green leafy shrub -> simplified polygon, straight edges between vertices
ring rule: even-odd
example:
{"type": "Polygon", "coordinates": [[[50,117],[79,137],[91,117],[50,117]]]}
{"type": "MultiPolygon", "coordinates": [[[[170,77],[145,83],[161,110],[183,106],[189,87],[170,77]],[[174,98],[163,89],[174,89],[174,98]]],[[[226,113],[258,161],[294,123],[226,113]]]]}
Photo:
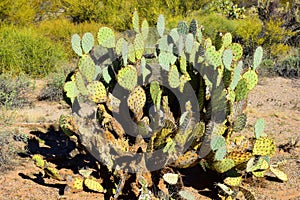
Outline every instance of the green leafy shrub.
{"type": "Polygon", "coordinates": [[[275,66],[274,60],[270,59],[264,59],[260,65],[258,72],[259,72],[259,75],[267,77],[273,76],[277,74],[275,66]]]}
{"type": "Polygon", "coordinates": [[[63,99],[63,88],[66,78],[66,73],[64,72],[57,72],[50,74],[47,78],[47,83],[45,87],[43,88],[41,93],[38,97],[38,100],[58,101],[59,101],[63,99]]]}
{"type": "Polygon", "coordinates": [[[245,17],[244,12],[245,14],[245,8],[243,7],[238,7],[238,5],[233,3],[231,0],[213,0],[206,8],[208,12],[216,12],[221,13],[227,17],[232,19],[236,19],[243,18],[245,17]]]}
{"type": "Polygon", "coordinates": [[[300,76],[300,57],[298,56],[290,56],[284,60],[276,65],[276,70],[279,74],[281,76],[291,78],[296,78],[300,76]]]}
{"type": "Polygon", "coordinates": [[[22,73],[24,73],[34,77],[47,75],[48,73],[56,70],[67,58],[62,45],[53,43],[50,39],[40,35],[32,28],[18,28],[14,26],[4,26],[0,28],[0,47],[1,45],[0,53],[0,73],[11,72],[15,75],[22,73]]]}
{"type": "Polygon", "coordinates": [[[30,101],[27,95],[31,92],[33,88],[33,84],[32,83],[26,76],[22,75],[21,75],[17,77],[12,77],[11,75],[5,74],[1,74],[0,77],[0,106],[11,109],[12,108],[19,108],[28,105],[30,105],[30,101]]]}

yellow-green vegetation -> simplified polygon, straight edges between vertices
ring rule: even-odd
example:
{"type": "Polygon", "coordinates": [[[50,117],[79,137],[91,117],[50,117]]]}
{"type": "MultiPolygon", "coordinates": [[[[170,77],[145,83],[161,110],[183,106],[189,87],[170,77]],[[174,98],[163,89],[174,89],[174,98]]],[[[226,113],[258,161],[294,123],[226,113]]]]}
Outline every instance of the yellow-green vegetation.
{"type": "Polygon", "coordinates": [[[176,26],[178,21],[183,20],[189,23],[195,18],[203,27],[203,35],[214,40],[217,34],[231,32],[235,41],[239,41],[245,48],[246,54],[252,55],[256,46],[261,45],[265,50],[265,58],[284,60],[288,56],[292,56],[294,49],[299,46],[297,39],[299,20],[299,6],[296,1],[279,1],[275,4],[267,0],[257,3],[234,0],[216,0],[212,1],[150,0],[134,1],[120,0],[103,1],[97,0],[93,1],[85,0],[18,0],[14,1],[4,0],[0,2],[0,34],[2,51],[0,53],[0,74],[11,70],[16,74],[23,72],[33,76],[44,76],[53,70],[59,69],[63,62],[71,62],[76,55],[71,51],[70,38],[73,33],[77,33],[81,36],[86,32],[90,32],[96,37],[99,25],[105,25],[119,32],[135,28],[131,25],[131,18],[133,11],[138,10],[141,22],[146,18],[150,27],[154,27],[159,14],[163,12],[166,19],[166,29],[176,26]],[[274,5],[278,8],[273,9],[274,5]]]}

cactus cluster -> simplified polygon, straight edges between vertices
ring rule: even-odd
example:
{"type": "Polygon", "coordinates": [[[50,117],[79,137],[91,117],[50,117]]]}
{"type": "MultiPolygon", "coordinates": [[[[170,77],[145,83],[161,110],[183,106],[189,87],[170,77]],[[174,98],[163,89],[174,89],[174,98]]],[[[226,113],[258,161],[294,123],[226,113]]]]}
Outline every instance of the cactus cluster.
{"type": "MultiPolygon", "coordinates": [[[[79,57],[78,67],[64,86],[67,97],[71,99],[73,111],[70,116],[62,116],[60,120],[60,126],[67,135],[75,135],[86,150],[111,171],[114,178],[121,181],[115,189],[105,188],[115,199],[119,196],[131,172],[137,173],[135,186],[140,188],[137,193],[140,199],[154,198],[155,194],[150,192],[153,187],[151,176],[153,172],[162,171],[167,167],[174,168],[187,168],[200,164],[225,176],[224,183],[218,183],[221,189],[240,186],[242,181],[243,173],[250,173],[259,177],[268,170],[278,175],[283,172],[271,166],[270,157],[275,153],[275,143],[263,132],[264,124],[262,120],[258,120],[255,126],[254,137],[250,139],[245,137],[243,133],[247,118],[244,110],[248,94],[254,88],[258,81],[257,68],[262,60],[263,52],[261,46],[256,49],[252,64],[248,69],[244,69],[242,60],[243,50],[242,46],[232,41],[232,35],[228,33],[220,36],[220,40],[213,44],[210,38],[204,39],[200,27],[194,19],[189,26],[186,22],[179,22],[178,26],[170,31],[165,30],[165,18],[160,14],[157,24],[157,43],[147,50],[149,33],[148,23],[144,20],[140,26],[138,13],[134,12],[132,21],[135,35],[131,39],[117,38],[113,31],[107,27],[100,28],[97,38],[99,46],[94,46],[94,37],[88,33],[84,35],[82,39],[77,35],[72,36],[72,47],[79,57]],[[96,52],[100,52],[101,56],[108,59],[97,59],[96,52]]],[[[73,180],[73,188],[80,188],[83,184],[91,190],[101,192],[105,191],[99,183],[94,183],[92,178],[78,179],[73,180]]],[[[165,184],[176,182],[178,174],[164,175],[165,184]]],[[[226,197],[234,198],[237,192],[225,193],[226,197]]],[[[250,192],[241,186],[240,191],[250,192]]],[[[178,191],[178,196],[186,191],[178,191]]]]}

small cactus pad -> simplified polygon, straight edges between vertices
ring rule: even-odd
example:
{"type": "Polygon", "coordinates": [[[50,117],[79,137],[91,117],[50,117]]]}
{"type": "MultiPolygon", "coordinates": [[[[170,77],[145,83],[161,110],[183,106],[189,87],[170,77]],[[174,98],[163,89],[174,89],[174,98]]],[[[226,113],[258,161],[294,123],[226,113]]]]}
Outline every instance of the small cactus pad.
{"type": "Polygon", "coordinates": [[[168,82],[171,88],[175,88],[179,87],[180,81],[179,73],[176,65],[172,65],[170,68],[168,75],[168,82]]]}
{"type": "Polygon", "coordinates": [[[126,88],[124,89],[130,90],[130,91],[134,89],[137,84],[137,73],[136,69],[132,66],[129,65],[129,66],[124,67],[120,69],[117,76],[117,80],[121,87],[126,88]]]}
{"type": "Polygon", "coordinates": [[[50,177],[51,178],[58,180],[61,180],[59,181],[63,180],[63,179],[60,174],[58,170],[56,168],[52,167],[46,167],[44,170],[46,175],[50,177]]]}
{"type": "Polygon", "coordinates": [[[75,81],[70,81],[66,83],[65,82],[64,89],[65,93],[66,91],[66,96],[71,99],[72,104],[73,103],[76,96],[77,97],[79,95],[79,91],[76,85],[75,81]]]}
{"type": "Polygon", "coordinates": [[[86,33],[83,35],[81,43],[82,47],[83,50],[85,54],[88,54],[92,49],[94,45],[94,37],[92,33],[86,32],[88,33],[86,33]]]}
{"type": "Polygon", "coordinates": [[[228,177],[224,179],[224,183],[230,186],[238,186],[240,185],[242,181],[242,177],[240,176],[236,177],[228,177]]]}
{"type": "Polygon", "coordinates": [[[220,135],[212,135],[210,145],[212,150],[214,151],[224,146],[226,146],[226,142],[224,137],[220,135]]]}
{"type": "Polygon", "coordinates": [[[271,166],[270,167],[270,171],[278,178],[283,181],[287,181],[288,180],[288,176],[282,171],[271,166]]]}
{"type": "Polygon", "coordinates": [[[266,136],[263,131],[264,131],[265,124],[263,119],[261,118],[259,118],[256,122],[254,127],[255,133],[255,138],[257,139],[263,136],[266,136]]]}
{"type": "Polygon", "coordinates": [[[138,60],[140,60],[142,58],[144,51],[144,39],[142,34],[137,34],[135,39],[134,41],[134,45],[135,55],[138,60]]]}
{"type": "Polygon", "coordinates": [[[246,124],[247,120],[247,115],[243,113],[239,115],[238,115],[235,120],[233,124],[233,131],[238,132],[242,131],[244,128],[246,124]]]}
{"type": "Polygon", "coordinates": [[[213,163],[213,167],[217,172],[222,173],[223,173],[233,168],[235,165],[234,161],[231,159],[226,158],[220,161],[217,161],[213,163]]]}
{"type": "Polygon", "coordinates": [[[32,156],[32,160],[34,161],[36,166],[42,169],[45,167],[46,163],[43,159],[41,155],[37,154],[36,154],[32,156]]]}
{"type": "Polygon", "coordinates": [[[77,72],[75,75],[75,79],[76,85],[78,89],[79,92],[83,95],[87,95],[88,93],[88,92],[86,88],[85,83],[81,74],[82,73],[77,72]]]}
{"type": "Polygon", "coordinates": [[[236,99],[238,101],[244,100],[247,96],[249,92],[247,85],[247,81],[246,83],[245,79],[240,79],[240,80],[237,85],[235,89],[236,99]]]}
{"type": "Polygon", "coordinates": [[[222,44],[223,42],[222,46],[223,48],[227,48],[232,42],[232,37],[231,33],[225,33],[222,37],[222,44]]]}
{"type": "Polygon", "coordinates": [[[242,77],[244,78],[247,84],[248,90],[251,90],[257,85],[258,81],[258,77],[257,73],[253,70],[251,70],[247,71],[246,73],[244,73],[242,77]]]}
{"type": "Polygon", "coordinates": [[[255,142],[253,149],[253,155],[270,156],[274,155],[276,150],[276,147],[274,141],[269,138],[265,137],[259,137],[255,142]]]}
{"type": "Polygon", "coordinates": [[[234,161],[235,165],[239,165],[240,164],[248,161],[252,156],[253,155],[249,152],[235,151],[230,152],[227,156],[227,158],[232,159],[234,161]]]}
{"type": "Polygon", "coordinates": [[[161,52],[159,55],[158,60],[159,58],[159,63],[164,70],[169,71],[170,67],[170,65],[169,54],[165,52],[161,52]]]}
{"type": "Polygon", "coordinates": [[[107,27],[103,27],[99,29],[98,34],[98,43],[102,46],[106,48],[114,48],[115,46],[115,36],[113,30],[107,27]]]}
{"type": "Polygon", "coordinates": [[[226,146],[222,146],[221,148],[217,149],[217,151],[215,153],[215,160],[219,161],[223,160],[227,153],[227,151],[226,146]]]}
{"type": "Polygon", "coordinates": [[[229,49],[225,49],[227,50],[224,50],[222,59],[223,61],[223,63],[226,69],[231,70],[231,66],[233,57],[232,51],[229,49]]]}
{"type": "Polygon", "coordinates": [[[125,43],[126,46],[127,41],[123,38],[121,38],[117,41],[116,46],[116,52],[119,56],[122,52],[122,50],[125,43]]]}
{"type": "Polygon", "coordinates": [[[193,48],[194,42],[194,38],[193,34],[189,33],[186,37],[185,42],[185,49],[186,53],[190,54],[193,48]]]}
{"type": "Polygon", "coordinates": [[[171,165],[178,168],[187,168],[192,166],[196,164],[197,164],[197,162],[198,158],[199,158],[197,153],[195,151],[191,150],[192,151],[188,151],[182,155],[178,157],[174,163],[172,164],[171,165]]]}
{"type": "Polygon", "coordinates": [[[82,56],[83,54],[81,46],[81,39],[79,35],[78,34],[74,34],[73,36],[72,34],[71,42],[72,48],[74,51],[78,56],[82,56]]]}
{"type": "Polygon", "coordinates": [[[177,27],[178,33],[183,35],[187,35],[189,30],[188,25],[187,26],[186,22],[182,21],[180,22],[179,22],[177,27]]]}
{"type": "Polygon", "coordinates": [[[236,61],[237,61],[242,58],[243,53],[243,49],[241,45],[237,43],[233,43],[231,44],[227,47],[227,48],[232,50],[233,54],[233,60],[236,61]]]}
{"type": "Polygon", "coordinates": [[[90,56],[86,55],[85,55],[81,57],[78,64],[79,69],[81,74],[85,77],[88,82],[90,82],[94,79],[95,75],[96,69],[95,63],[93,61],[90,56]]]}
{"type": "Polygon", "coordinates": [[[165,19],[163,15],[159,15],[157,25],[157,30],[160,37],[162,37],[164,33],[165,27],[165,19]]]}
{"type": "Polygon", "coordinates": [[[102,192],[106,192],[105,191],[101,184],[94,179],[92,178],[88,178],[84,180],[84,186],[86,186],[89,190],[102,193],[102,192]]]}
{"type": "Polygon", "coordinates": [[[263,49],[260,45],[259,47],[257,47],[254,53],[253,64],[253,70],[256,70],[258,66],[259,66],[262,60],[263,56],[263,49]]]}
{"type": "Polygon", "coordinates": [[[158,81],[152,81],[150,84],[150,94],[153,102],[156,107],[157,111],[158,110],[160,109],[161,101],[162,90],[161,89],[158,81]]]}
{"type": "Polygon", "coordinates": [[[82,191],[83,189],[83,185],[84,179],[81,177],[75,177],[72,181],[70,185],[71,188],[75,191],[82,191]]]}
{"type": "Polygon", "coordinates": [[[136,115],[139,115],[141,113],[146,102],[146,94],[143,88],[139,86],[137,86],[130,94],[127,101],[129,109],[136,115]]]}
{"type": "Polygon", "coordinates": [[[230,87],[233,91],[235,89],[241,77],[241,75],[243,68],[243,62],[241,61],[240,60],[235,68],[234,68],[232,81],[231,82],[230,87]]]}
{"type": "Polygon", "coordinates": [[[87,85],[87,89],[89,93],[89,97],[93,102],[98,103],[106,102],[107,98],[106,90],[105,87],[102,82],[98,81],[93,81],[87,85]]]}
{"type": "Polygon", "coordinates": [[[198,27],[197,21],[194,19],[193,19],[190,24],[189,28],[189,32],[193,34],[194,38],[195,37],[197,33],[198,27]]]}
{"type": "Polygon", "coordinates": [[[136,57],[135,53],[135,49],[134,44],[131,44],[131,42],[128,46],[128,55],[127,55],[130,62],[134,62],[132,63],[136,62],[135,55],[136,57]]]}
{"type": "Polygon", "coordinates": [[[163,175],[163,177],[164,181],[168,183],[169,184],[173,185],[177,184],[177,183],[179,179],[179,176],[180,175],[171,173],[167,173],[163,175]]]}
{"type": "Polygon", "coordinates": [[[139,27],[139,16],[137,11],[134,11],[132,19],[132,23],[134,31],[137,33],[139,33],[140,32],[139,27]]]}
{"type": "Polygon", "coordinates": [[[146,19],[144,21],[143,19],[141,30],[142,35],[145,41],[148,37],[149,31],[149,25],[146,19]]]}

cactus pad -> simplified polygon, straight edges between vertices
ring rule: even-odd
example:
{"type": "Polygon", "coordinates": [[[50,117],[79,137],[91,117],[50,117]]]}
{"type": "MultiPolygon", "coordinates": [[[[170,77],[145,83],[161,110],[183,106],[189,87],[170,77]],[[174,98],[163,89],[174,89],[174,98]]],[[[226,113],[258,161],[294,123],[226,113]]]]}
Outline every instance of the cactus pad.
{"type": "Polygon", "coordinates": [[[117,80],[120,85],[121,86],[126,89],[131,91],[132,90],[134,89],[137,84],[137,73],[136,69],[132,66],[129,65],[129,66],[124,67],[120,69],[117,76],[117,80]]]}
{"type": "Polygon", "coordinates": [[[180,175],[171,173],[167,173],[163,175],[163,177],[164,181],[168,183],[169,184],[173,185],[177,184],[177,183],[179,179],[179,176],[180,175]]]}
{"type": "Polygon", "coordinates": [[[248,161],[252,156],[253,155],[249,152],[237,151],[234,151],[230,152],[227,156],[227,158],[232,159],[234,161],[235,165],[239,165],[240,164],[248,161]]]}
{"type": "Polygon", "coordinates": [[[232,51],[229,49],[225,49],[227,50],[224,50],[222,59],[223,61],[223,63],[226,69],[231,70],[231,66],[233,57],[232,51]]]}
{"type": "Polygon", "coordinates": [[[179,87],[180,81],[179,73],[176,65],[172,65],[170,68],[168,75],[168,82],[171,88],[175,88],[179,87]]]}
{"type": "Polygon", "coordinates": [[[78,89],[79,92],[83,95],[87,95],[88,93],[87,89],[85,85],[85,83],[81,74],[82,73],[77,72],[75,75],[75,79],[76,85],[78,89]]]}
{"type": "Polygon", "coordinates": [[[240,185],[242,181],[242,177],[240,176],[236,177],[228,177],[224,179],[224,183],[230,186],[238,186],[240,185]]]}
{"type": "Polygon", "coordinates": [[[188,151],[182,155],[178,157],[174,163],[172,164],[171,165],[178,168],[187,168],[192,166],[196,164],[198,159],[199,158],[197,153],[195,151],[191,150],[192,151],[188,151]]]}
{"type": "Polygon", "coordinates": [[[244,80],[246,79],[240,79],[240,80],[237,85],[235,89],[236,99],[238,101],[244,100],[247,96],[249,92],[247,84],[248,83],[244,80]]]}
{"type": "Polygon", "coordinates": [[[94,79],[96,71],[96,67],[94,62],[93,61],[90,56],[86,55],[85,55],[80,58],[78,65],[80,72],[85,78],[88,82],[90,82],[94,79]]]}
{"type": "Polygon", "coordinates": [[[227,48],[232,50],[233,54],[233,61],[237,61],[242,58],[243,53],[243,49],[241,45],[237,43],[234,43],[230,44],[227,48]]]}
{"type": "Polygon", "coordinates": [[[45,167],[46,163],[43,159],[41,155],[37,154],[36,154],[32,156],[32,160],[34,161],[36,166],[42,169],[45,167]]]}
{"type": "Polygon", "coordinates": [[[92,49],[94,45],[94,37],[92,33],[90,33],[88,32],[84,34],[82,38],[81,45],[82,43],[82,48],[85,54],[88,54],[92,49]]]}
{"type": "Polygon", "coordinates": [[[143,108],[146,102],[146,94],[143,88],[139,86],[135,88],[130,94],[127,101],[129,109],[137,116],[140,116],[139,118],[143,117],[141,116],[139,115],[142,115],[143,108]]]}
{"type": "Polygon", "coordinates": [[[196,36],[198,29],[198,25],[196,20],[194,19],[193,19],[190,24],[189,28],[189,32],[193,34],[194,38],[196,36]]]}
{"type": "Polygon", "coordinates": [[[288,176],[282,171],[278,169],[274,168],[271,166],[270,167],[270,171],[278,178],[283,181],[287,181],[288,180],[288,176]]]}
{"type": "Polygon", "coordinates": [[[238,115],[235,120],[233,124],[233,131],[238,132],[242,131],[244,128],[246,124],[247,120],[247,115],[243,113],[239,115],[238,115]]]}
{"type": "Polygon", "coordinates": [[[134,31],[137,33],[139,33],[140,32],[139,27],[139,16],[137,11],[134,11],[132,19],[132,23],[134,31]]]}
{"type": "Polygon", "coordinates": [[[162,37],[164,33],[165,27],[165,19],[163,15],[159,15],[157,25],[157,30],[160,37],[162,37]]]}
{"type": "Polygon", "coordinates": [[[104,47],[107,48],[111,48],[115,47],[115,36],[113,30],[107,27],[103,27],[99,29],[98,34],[98,43],[104,47]]]}
{"type": "Polygon", "coordinates": [[[252,152],[253,150],[253,155],[270,156],[274,155],[276,150],[276,147],[274,141],[269,138],[265,137],[261,137],[256,140],[252,152]]]}
{"type": "Polygon", "coordinates": [[[259,66],[262,60],[263,56],[263,49],[260,45],[259,47],[257,47],[254,53],[253,64],[253,70],[256,70],[258,66],[259,66]]]}
{"type": "Polygon", "coordinates": [[[225,33],[222,38],[222,46],[223,48],[227,48],[232,42],[232,37],[231,33],[225,33]]]}
{"type": "Polygon", "coordinates": [[[159,63],[164,70],[169,71],[170,67],[170,64],[169,57],[168,53],[164,52],[161,52],[159,55],[159,63]]]}
{"type": "Polygon", "coordinates": [[[179,22],[177,27],[178,33],[183,35],[187,35],[189,30],[188,25],[187,26],[186,22],[182,21],[180,22],[179,22]]]}
{"type": "Polygon", "coordinates": [[[150,94],[153,102],[156,107],[157,111],[158,110],[160,109],[161,99],[162,91],[161,89],[158,81],[152,81],[150,84],[150,94]]]}
{"type": "Polygon", "coordinates": [[[255,133],[255,138],[257,139],[263,136],[266,136],[263,131],[264,131],[265,124],[263,119],[259,118],[256,122],[254,127],[255,133]]]}
{"type": "Polygon", "coordinates": [[[233,76],[230,86],[231,89],[234,90],[238,83],[241,77],[241,75],[243,68],[243,62],[241,61],[239,61],[237,65],[234,69],[233,74],[233,76]]]}
{"type": "Polygon", "coordinates": [[[149,25],[147,21],[148,20],[143,20],[141,30],[142,35],[145,41],[147,39],[149,32],[149,25]]]}
{"type": "Polygon", "coordinates": [[[185,52],[189,54],[190,54],[193,48],[194,42],[194,38],[193,34],[189,33],[186,37],[185,42],[185,52]]]}
{"type": "Polygon", "coordinates": [[[102,192],[106,192],[105,191],[101,184],[94,179],[92,178],[88,178],[84,180],[84,186],[88,188],[89,190],[102,193],[102,192]]]}
{"type": "Polygon", "coordinates": [[[72,136],[73,134],[77,132],[77,127],[75,123],[74,118],[71,116],[61,115],[59,121],[60,128],[61,128],[64,133],[68,136],[72,136]]]}
{"type": "Polygon", "coordinates": [[[123,38],[121,38],[117,41],[116,46],[116,52],[119,56],[122,52],[122,50],[125,43],[126,46],[127,41],[123,38]]]}
{"type": "Polygon", "coordinates": [[[79,95],[79,91],[76,85],[75,81],[70,81],[66,83],[65,82],[64,89],[65,93],[66,91],[66,96],[71,99],[72,104],[73,103],[76,96],[77,97],[79,95]]]}
{"type": "Polygon", "coordinates": [[[244,73],[242,77],[243,77],[247,84],[248,90],[251,90],[257,85],[258,81],[258,77],[257,73],[253,70],[251,70],[247,71],[246,73],[244,73]]]}
{"type": "Polygon", "coordinates": [[[137,34],[135,39],[134,41],[134,45],[135,55],[138,60],[140,60],[142,58],[144,51],[144,39],[142,34],[137,34]]]}
{"type": "Polygon", "coordinates": [[[231,159],[226,158],[220,161],[217,161],[213,163],[213,167],[217,172],[222,173],[223,173],[233,168],[235,165],[234,161],[231,159]]]}
{"type": "Polygon", "coordinates": [[[78,56],[82,56],[83,54],[81,46],[81,39],[79,35],[78,34],[74,34],[73,36],[72,34],[71,42],[72,48],[74,51],[78,56]]]}
{"type": "Polygon", "coordinates": [[[73,179],[68,185],[71,187],[72,191],[76,192],[77,191],[82,191],[83,189],[83,185],[84,179],[81,177],[74,177],[73,179]]]}
{"type": "Polygon", "coordinates": [[[106,102],[107,98],[106,90],[105,87],[102,82],[98,81],[93,81],[87,85],[87,89],[89,93],[89,97],[93,102],[98,103],[106,102]]]}

